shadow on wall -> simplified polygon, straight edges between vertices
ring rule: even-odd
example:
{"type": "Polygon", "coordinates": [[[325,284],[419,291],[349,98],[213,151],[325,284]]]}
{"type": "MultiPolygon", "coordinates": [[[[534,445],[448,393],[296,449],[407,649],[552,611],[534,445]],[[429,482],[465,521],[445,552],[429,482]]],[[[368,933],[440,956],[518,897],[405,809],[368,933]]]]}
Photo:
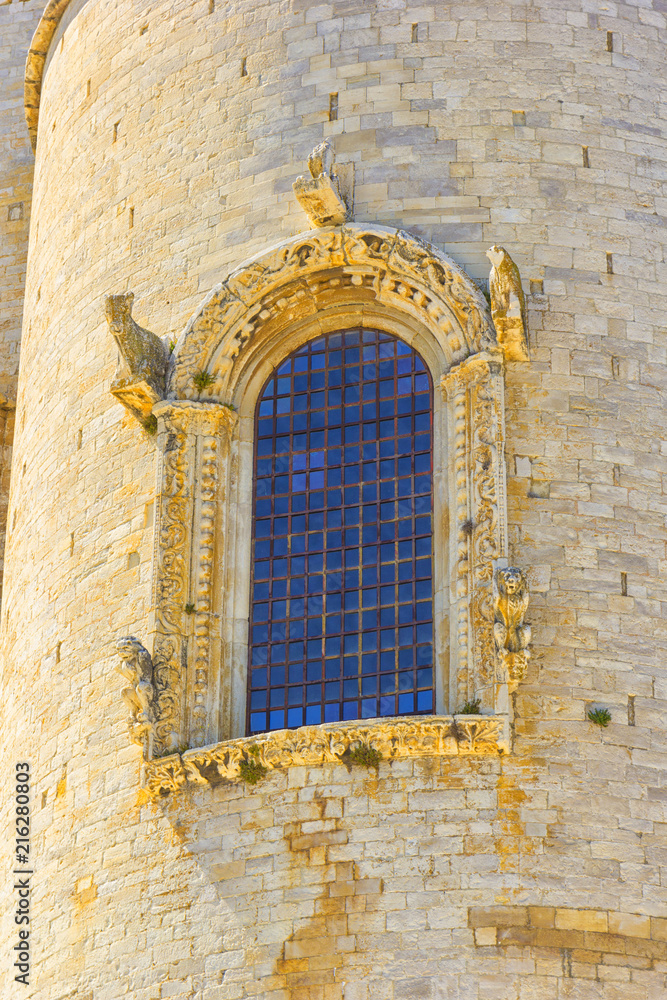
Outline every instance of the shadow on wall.
{"type": "Polygon", "coordinates": [[[218,982],[245,995],[273,992],[293,1000],[365,1000],[369,997],[459,997],[473,935],[468,926],[468,903],[488,897],[483,882],[516,863],[522,829],[515,795],[505,795],[500,757],[459,761],[435,759],[383,762],[378,769],[327,765],[320,768],[293,767],[287,772],[273,772],[254,787],[223,782],[216,787],[164,799],[162,810],[183,850],[196,861],[204,880],[215,892],[221,932],[215,955],[201,954],[207,988],[218,982]]]}
{"type": "MultiPolygon", "coordinates": [[[[421,839],[421,816],[408,813],[409,786],[414,787],[413,769],[419,768],[420,787],[426,784],[456,788],[455,796],[465,796],[462,772],[440,775],[440,761],[383,763],[381,778],[373,768],[324,767],[315,771],[300,767],[269,775],[258,788],[224,783],[213,789],[164,800],[163,812],[184,850],[195,857],[200,870],[226,908],[228,930],[223,934],[222,953],[216,957],[219,982],[243,982],[247,993],[281,991],[292,1000],[341,1000],[366,993],[385,994],[389,984],[403,978],[394,933],[405,906],[405,877],[419,881],[436,876],[436,858],[419,855],[420,845],[414,840],[415,857],[406,858],[406,834],[421,839]],[[388,897],[385,873],[392,872],[401,882],[388,897]],[[400,836],[390,830],[402,825],[400,836]]],[[[212,964],[202,955],[202,966],[212,964]]],[[[489,763],[480,766],[487,774],[489,763]]]]}

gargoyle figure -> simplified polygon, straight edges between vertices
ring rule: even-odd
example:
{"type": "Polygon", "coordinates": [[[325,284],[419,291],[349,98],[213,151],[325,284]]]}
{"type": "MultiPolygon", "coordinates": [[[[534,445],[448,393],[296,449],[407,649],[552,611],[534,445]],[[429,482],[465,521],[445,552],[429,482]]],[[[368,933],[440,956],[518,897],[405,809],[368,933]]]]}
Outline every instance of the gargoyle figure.
{"type": "Polygon", "coordinates": [[[494,577],[494,635],[501,661],[507,672],[510,691],[515,690],[519,682],[525,675],[530,654],[529,645],[531,637],[531,627],[524,620],[529,601],[528,585],[524,574],[517,567],[497,568],[494,577]]]}
{"type": "Polygon", "coordinates": [[[308,165],[311,177],[299,176],[293,184],[293,188],[299,203],[308,216],[312,226],[319,227],[333,225],[342,225],[348,217],[352,194],[352,164],[339,169],[334,166],[334,152],[331,143],[327,140],[316,146],[308,158],[308,165]],[[346,185],[340,182],[347,181],[346,185]],[[347,191],[343,192],[345,186],[347,191]]]}
{"type": "Polygon", "coordinates": [[[117,640],[116,647],[122,662],[116,667],[120,674],[131,683],[121,691],[122,697],[130,712],[128,722],[131,738],[135,743],[143,744],[153,728],[155,718],[154,709],[153,665],[151,655],[135,636],[127,636],[117,640]]]}
{"type": "Polygon", "coordinates": [[[169,354],[162,340],[153,333],[140,327],[132,318],[131,311],[134,298],[133,293],[106,296],[105,309],[107,321],[120,353],[120,360],[111,389],[112,393],[143,422],[150,416],[153,404],[165,396],[165,378],[169,361],[169,354]]]}
{"type": "Polygon", "coordinates": [[[517,266],[503,247],[494,245],[485,253],[492,265],[489,281],[492,316],[498,339],[498,343],[503,349],[507,360],[529,360],[528,349],[525,301],[520,275],[517,266]]]}

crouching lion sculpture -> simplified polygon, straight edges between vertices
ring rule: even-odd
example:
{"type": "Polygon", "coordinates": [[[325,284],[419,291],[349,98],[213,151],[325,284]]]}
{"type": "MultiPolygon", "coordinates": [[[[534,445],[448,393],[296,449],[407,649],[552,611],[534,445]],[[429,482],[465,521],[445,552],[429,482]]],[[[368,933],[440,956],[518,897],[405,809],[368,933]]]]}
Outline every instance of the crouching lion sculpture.
{"type": "Polygon", "coordinates": [[[514,691],[525,675],[530,654],[531,626],[524,621],[529,601],[528,585],[524,573],[516,567],[498,568],[494,576],[494,606],[495,612],[494,635],[501,662],[507,676],[510,692],[514,691]]]}
{"type": "Polygon", "coordinates": [[[151,655],[135,636],[127,636],[118,640],[116,645],[121,661],[117,668],[119,672],[129,683],[121,692],[124,701],[130,712],[128,723],[131,740],[143,746],[153,730],[155,719],[154,706],[153,665],[151,655]]]}

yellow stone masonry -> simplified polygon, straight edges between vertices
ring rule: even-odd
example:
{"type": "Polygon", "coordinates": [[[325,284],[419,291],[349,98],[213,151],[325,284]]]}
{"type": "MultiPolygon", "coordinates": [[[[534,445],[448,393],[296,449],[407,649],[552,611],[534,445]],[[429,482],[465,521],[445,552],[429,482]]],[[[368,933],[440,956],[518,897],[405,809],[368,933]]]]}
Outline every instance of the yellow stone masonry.
{"type": "Polygon", "coordinates": [[[0,428],[4,428],[0,497],[10,485],[1,627],[3,811],[13,818],[15,762],[31,762],[30,988],[15,980],[13,910],[3,917],[0,979],[2,1000],[569,1000],[660,1000],[667,995],[667,592],[667,344],[665,6],[662,0],[593,4],[585,0],[475,0],[466,4],[396,0],[69,0],[0,2],[2,179],[0,200],[0,428]],[[327,727],[249,738],[245,726],[254,407],[264,382],[291,351],[324,332],[365,324],[403,338],[421,353],[434,381],[437,719],[408,720],[363,720],[335,736],[327,727]],[[120,677],[117,640],[132,636],[151,655],[120,677]],[[137,327],[148,332],[152,367],[127,346],[137,327]],[[461,730],[493,729],[480,752],[461,730]],[[11,484],[7,474],[14,398],[16,418],[11,484]],[[457,714],[479,696],[481,718],[457,714]]]}

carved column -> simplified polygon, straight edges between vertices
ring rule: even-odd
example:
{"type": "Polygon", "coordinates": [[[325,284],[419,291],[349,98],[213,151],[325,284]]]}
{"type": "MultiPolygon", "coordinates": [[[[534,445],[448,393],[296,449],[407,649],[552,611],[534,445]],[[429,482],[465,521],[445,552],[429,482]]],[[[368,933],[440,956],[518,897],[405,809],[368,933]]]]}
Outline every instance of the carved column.
{"type": "Polygon", "coordinates": [[[184,745],[196,747],[218,739],[218,717],[220,646],[221,587],[216,585],[218,575],[217,558],[221,508],[228,489],[230,442],[238,417],[227,405],[186,401],[162,401],[153,408],[158,421],[158,449],[160,457],[157,488],[153,602],[154,666],[158,710],[156,727],[159,747],[174,749],[184,745]]]}
{"type": "Polygon", "coordinates": [[[449,432],[450,501],[453,544],[450,553],[450,599],[452,634],[456,637],[452,647],[450,671],[450,709],[456,713],[468,701],[480,699],[482,712],[497,711],[501,708],[496,687],[496,652],[493,633],[493,575],[496,565],[506,562],[506,497],[504,451],[504,382],[501,356],[486,353],[473,355],[447,373],[441,382],[447,405],[449,432]]]}

